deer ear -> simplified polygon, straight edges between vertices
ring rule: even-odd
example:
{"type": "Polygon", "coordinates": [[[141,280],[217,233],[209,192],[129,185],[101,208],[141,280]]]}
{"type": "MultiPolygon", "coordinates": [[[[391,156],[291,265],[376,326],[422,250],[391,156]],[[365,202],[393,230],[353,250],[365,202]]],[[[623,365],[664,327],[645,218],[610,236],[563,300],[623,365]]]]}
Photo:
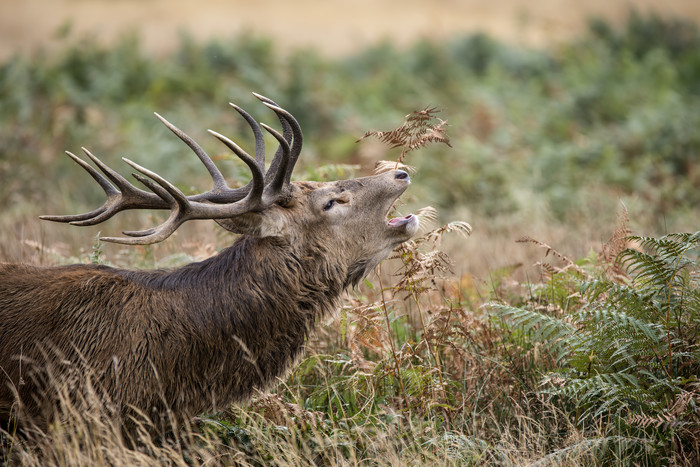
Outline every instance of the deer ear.
{"type": "Polygon", "coordinates": [[[233,233],[250,235],[257,237],[271,237],[283,235],[286,223],[280,212],[276,209],[269,209],[262,212],[250,212],[230,218],[214,220],[222,227],[233,233]]]}

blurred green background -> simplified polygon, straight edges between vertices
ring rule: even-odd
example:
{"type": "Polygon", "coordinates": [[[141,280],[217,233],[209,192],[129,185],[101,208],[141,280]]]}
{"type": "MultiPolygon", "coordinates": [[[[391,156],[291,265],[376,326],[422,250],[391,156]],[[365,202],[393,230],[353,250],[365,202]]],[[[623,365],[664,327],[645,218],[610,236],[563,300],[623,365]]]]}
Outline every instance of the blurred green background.
{"type": "MultiPolygon", "coordinates": [[[[96,232],[138,228],[149,219],[112,221],[94,230],[40,223],[35,216],[44,213],[72,213],[90,209],[102,203],[101,190],[62,153],[85,146],[126,175],[130,169],[119,160],[124,155],[158,172],[188,192],[207,189],[209,182],[198,160],[151,115],[155,110],[196,138],[216,159],[234,183],[246,183],[248,171],[206,132],[207,127],[225,133],[249,148],[253,145],[249,129],[226,103],[233,100],[264,122],[275,123],[272,114],[252,97],[251,90],[271,97],[298,117],[305,133],[305,145],[296,178],[319,178],[318,166],[348,163],[358,168],[341,176],[369,173],[377,160],[395,158],[398,154],[370,140],[356,141],[365,131],[395,129],[409,112],[429,105],[442,109],[441,118],[449,120],[453,149],[439,145],[411,153],[406,162],[418,169],[402,211],[433,204],[444,221],[465,220],[474,226],[473,238],[448,247],[458,262],[458,272],[487,276],[491,268],[528,261],[512,242],[523,235],[537,236],[581,257],[610,237],[621,201],[627,206],[633,231],[650,235],[697,229],[700,188],[700,34],[694,22],[657,13],[626,12],[622,21],[617,13],[608,19],[576,17],[579,27],[569,38],[553,31],[548,45],[541,45],[537,19],[517,10],[506,11],[523,38],[521,45],[486,21],[483,32],[452,32],[453,23],[429,36],[421,28],[373,42],[368,32],[353,50],[340,41],[334,54],[327,44],[314,47],[292,44],[254,30],[265,21],[265,9],[248,31],[223,38],[200,38],[184,29],[164,47],[155,50],[146,27],[103,40],[78,20],[66,21],[41,48],[7,54],[0,67],[0,233],[2,258],[32,260],[26,245],[60,246],[64,254],[75,255],[89,247],[96,232]]],[[[179,251],[190,239],[186,229],[177,242],[164,248],[179,251]]],[[[417,13],[428,11],[410,3],[398,14],[417,13]]],[[[113,5],[109,2],[81,2],[86,15],[95,4],[113,5]]],[[[218,235],[210,241],[224,246],[229,239],[218,235]]],[[[391,22],[366,12],[376,22],[391,22]]],[[[103,8],[105,20],[111,9],[103,8]]],[[[201,229],[191,235],[200,239],[201,229]]]]}

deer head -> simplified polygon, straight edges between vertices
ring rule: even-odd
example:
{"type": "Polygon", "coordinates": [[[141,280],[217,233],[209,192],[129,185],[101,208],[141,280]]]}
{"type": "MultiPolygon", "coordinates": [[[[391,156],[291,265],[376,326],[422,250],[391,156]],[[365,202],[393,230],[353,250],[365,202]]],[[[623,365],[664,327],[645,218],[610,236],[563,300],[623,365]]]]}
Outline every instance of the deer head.
{"type": "Polygon", "coordinates": [[[281,236],[300,242],[300,225],[315,230],[320,229],[332,236],[351,237],[367,240],[372,237],[381,239],[377,247],[380,252],[391,248],[414,235],[418,224],[416,217],[411,215],[386,222],[382,219],[410,182],[409,174],[400,170],[358,179],[324,183],[305,182],[292,184],[291,175],[301,150],[303,140],[300,126],[291,114],[266,97],[254,95],[275,112],[283,128],[282,134],[263,123],[259,124],[245,111],[236,105],[230,104],[248,122],[255,136],[255,157],[251,156],[228,138],[214,131],[208,131],[229,148],[250,168],[253,180],[244,187],[232,189],[207,153],[190,137],[159,115],[154,114],[198,156],[211,176],[214,186],[207,192],[188,196],[162,177],[128,159],[123,160],[138,171],[132,175],[152,192],[147,192],[136,187],[83,147],[84,152],[103,172],[105,177],[73,153],[65,153],[86,170],[105,191],[108,198],[100,208],[84,214],[61,216],[41,216],[42,219],[82,226],[98,224],[126,209],[171,209],[170,217],[160,226],[147,230],[122,232],[128,237],[102,237],[102,241],[136,245],[147,245],[165,240],[184,222],[195,219],[214,219],[223,227],[232,232],[260,237],[281,236]],[[274,136],[280,145],[269,168],[265,173],[265,145],[262,128],[274,136]]]}
{"type": "Polygon", "coordinates": [[[123,160],[137,170],[133,176],[151,191],[145,191],[136,187],[83,147],[85,154],[94,162],[104,175],[71,152],[66,153],[90,174],[106,193],[108,199],[100,208],[84,214],[61,216],[41,216],[42,219],[82,226],[98,224],[126,209],[168,209],[172,212],[163,224],[154,228],[138,231],[124,231],[125,237],[102,237],[102,241],[136,245],[151,244],[165,240],[184,222],[195,219],[212,219],[229,231],[259,238],[274,237],[286,240],[291,246],[314,248],[350,256],[344,260],[349,264],[346,284],[355,283],[387,256],[392,249],[412,236],[418,228],[418,220],[414,215],[386,220],[387,215],[396,200],[410,184],[410,177],[405,171],[396,170],[358,179],[329,182],[291,182],[292,171],[301,151],[303,138],[299,124],[291,114],[266,97],[254,95],[276,114],[282,127],[282,134],[263,123],[259,124],[246,112],[234,104],[230,104],[248,123],[255,135],[255,157],[250,155],[227,137],[214,131],[208,131],[236,154],[250,169],[253,179],[242,188],[230,188],[224,177],[206,152],[190,137],[156,113],[157,117],[197,155],[211,176],[214,185],[208,192],[187,196],[159,175],[127,159],[123,160]],[[267,172],[265,170],[265,146],[263,128],[280,143],[267,172]]]}

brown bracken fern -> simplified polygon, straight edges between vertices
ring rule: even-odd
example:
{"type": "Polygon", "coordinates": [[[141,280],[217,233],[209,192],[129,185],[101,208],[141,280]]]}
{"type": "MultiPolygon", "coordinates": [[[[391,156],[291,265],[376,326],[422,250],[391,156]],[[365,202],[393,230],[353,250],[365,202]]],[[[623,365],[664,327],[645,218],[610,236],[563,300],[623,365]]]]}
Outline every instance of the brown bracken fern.
{"type": "Polygon", "coordinates": [[[377,137],[379,140],[393,148],[402,147],[401,153],[397,160],[398,164],[402,163],[407,153],[415,149],[423,147],[430,143],[442,143],[451,147],[449,136],[446,134],[447,120],[440,119],[435,115],[441,111],[434,107],[427,107],[422,110],[414,111],[410,114],[406,116],[406,120],[402,125],[395,129],[390,131],[370,131],[365,133],[358,141],[371,136],[377,137]]]}
{"type": "Polygon", "coordinates": [[[625,205],[621,203],[617,215],[617,221],[615,229],[609,240],[603,245],[600,257],[603,263],[604,272],[607,278],[619,283],[627,283],[629,279],[626,269],[622,263],[620,254],[627,249],[633,248],[637,249],[636,244],[629,238],[633,233],[629,227],[629,216],[625,205]]]}

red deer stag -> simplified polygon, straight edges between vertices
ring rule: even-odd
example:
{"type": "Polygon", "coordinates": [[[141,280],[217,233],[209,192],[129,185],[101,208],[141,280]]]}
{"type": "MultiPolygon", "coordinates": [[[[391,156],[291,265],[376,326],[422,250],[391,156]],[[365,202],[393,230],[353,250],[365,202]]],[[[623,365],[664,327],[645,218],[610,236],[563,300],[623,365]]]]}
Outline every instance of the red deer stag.
{"type": "Polygon", "coordinates": [[[302,134],[296,118],[268,98],[256,95],[279,119],[283,133],[256,122],[247,112],[232,104],[255,133],[254,158],[227,137],[209,130],[250,168],[253,180],[242,188],[231,189],[211,159],[195,141],[159,115],[159,119],[197,155],[213,179],[213,189],[189,197],[159,175],[125,159],[137,172],[133,176],[151,191],[139,190],[86,149],[82,149],[105,176],[79,157],[67,152],[106,191],[107,199],[102,207],[82,215],[46,216],[42,219],[82,226],[97,224],[126,209],[168,209],[172,212],[162,225],[148,230],[123,232],[127,237],[108,237],[101,240],[132,245],[144,245],[163,241],[188,219],[212,219],[240,237],[216,256],[172,270],[135,271],[87,264],[41,268],[24,264],[0,264],[0,420],[6,423],[15,412],[41,425],[55,415],[55,383],[70,380],[71,393],[94,387],[127,423],[137,411],[155,421],[167,413],[182,419],[248,398],[256,388],[266,388],[288,369],[300,352],[315,321],[335,307],[343,290],[357,283],[401,243],[409,239],[419,227],[415,215],[386,220],[389,209],[410,183],[409,175],[401,169],[356,179],[327,182],[291,182],[291,174],[302,147],[302,134]],[[263,127],[280,143],[269,168],[265,173],[263,127]]]}

